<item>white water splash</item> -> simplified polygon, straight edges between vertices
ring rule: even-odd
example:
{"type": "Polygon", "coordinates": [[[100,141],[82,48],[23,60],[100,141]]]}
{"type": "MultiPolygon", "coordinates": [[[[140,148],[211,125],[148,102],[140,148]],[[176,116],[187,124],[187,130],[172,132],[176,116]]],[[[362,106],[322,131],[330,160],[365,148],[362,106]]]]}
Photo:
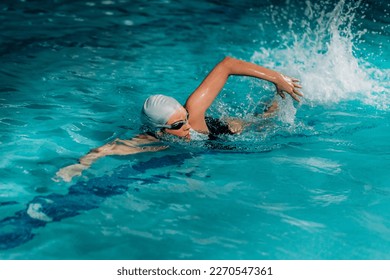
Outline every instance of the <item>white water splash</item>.
{"type": "Polygon", "coordinates": [[[278,101],[279,106],[279,110],[277,112],[277,116],[280,121],[291,126],[294,126],[295,122],[295,117],[297,110],[294,106],[293,101],[291,98],[287,98],[283,99],[283,101],[280,97],[278,101]]]}
{"type": "MultiPolygon", "coordinates": [[[[359,100],[378,109],[387,110],[390,102],[385,85],[388,80],[388,72],[378,69],[364,61],[355,57],[354,52],[354,44],[367,30],[353,33],[352,28],[361,1],[349,2],[342,0],[334,7],[332,11],[327,13],[322,5],[306,1],[305,16],[300,22],[294,22],[290,19],[294,17],[288,8],[273,7],[272,14],[278,14],[288,22],[288,31],[277,35],[281,36],[282,43],[280,48],[274,49],[262,48],[253,54],[252,61],[280,71],[289,75],[300,78],[305,96],[303,102],[311,105],[336,103],[345,100],[359,100]]],[[[275,29],[280,25],[277,18],[272,18],[275,29]]]]}

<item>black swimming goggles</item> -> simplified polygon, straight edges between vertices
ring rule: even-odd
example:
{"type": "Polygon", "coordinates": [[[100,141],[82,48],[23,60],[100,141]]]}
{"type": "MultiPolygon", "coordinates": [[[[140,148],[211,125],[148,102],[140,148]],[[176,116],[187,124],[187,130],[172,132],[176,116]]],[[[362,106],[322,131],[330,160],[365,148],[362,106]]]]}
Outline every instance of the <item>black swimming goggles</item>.
{"type": "Polygon", "coordinates": [[[188,123],[189,115],[187,112],[187,116],[185,120],[181,120],[173,123],[169,125],[168,124],[159,126],[159,127],[168,129],[173,130],[177,130],[181,129],[184,125],[188,123]]]}

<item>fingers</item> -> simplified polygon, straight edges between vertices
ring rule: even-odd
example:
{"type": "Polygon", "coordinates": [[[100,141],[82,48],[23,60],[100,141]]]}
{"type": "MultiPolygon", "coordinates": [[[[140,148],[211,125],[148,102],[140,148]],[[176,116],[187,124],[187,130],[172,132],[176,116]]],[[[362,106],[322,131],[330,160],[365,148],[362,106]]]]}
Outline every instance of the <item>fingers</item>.
{"type": "MultiPolygon", "coordinates": [[[[293,89],[292,92],[287,92],[292,98],[298,102],[300,102],[300,99],[296,96],[300,96],[303,97],[304,95],[296,89],[293,89]]],[[[278,90],[278,94],[283,98],[281,99],[285,99],[285,92],[281,90],[278,90]]]]}
{"type": "Polygon", "coordinates": [[[282,76],[284,80],[288,84],[284,84],[282,83],[277,85],[277,92],[284,100],[285,96],[285,93],[288,93],[292,98],[298,102],[300,102],[300,100],[297,96],[301,97],[305,96],[297,89],[301,89],[302,87],[299,83],[299,79],[287,76],[282,75],[282,76]]]}
{"type": "Polygon", "coordinates": [[[294,94],[290,94],[291,97],[298,102],[300,102],[300,99],[294,94]]]}
{"type": "Polygon", "coordinates": [[[291,92],[287,92],[292,98],[298,102],[300,102],[300,99],[296,96],[300,96],[303,97],[303,94],[296,89],[294,87],[291,92]]]}
{"type": "Polygon", "coordinates": [[[289,93],[293,99],[297,101],[298,102],[300,102],[300,100],[297,96],[303,97],[304,95],[297,89],[301,89],[303,87],[300,85],[296,83],[300,81],[299,80],[295,78],[292,78],[293,83],[292,84],[292,91],[290,92],[289,93]]]}
{"type": "Polygon", "coordinates": [[[297,88],[302,88],[302,86],[298,84],[294,83],[292,85],[297,88]]]}
{"type": "Polygon", "coordinates": [[[288,82],[289,84],[292,88],[294,90],[297,88],[302,88],[302,85],[298,84],[299,82],[299,80],[294,78],[290,78],[292,79],[288,82]]]}
{"type": "Polygon", "coordinates": [[[288,82],[295,82],[293,83],[297,82],[300,82],[300,80],[296,78],[284,75],[281,76],[288,82]]]}
{"type": "Polygon", "coordinates": [[[285,99],[285,95],[283,91],[281,90],[277,90],[277,93],[283,98],[281,99],[285,99]]]}
{"type": "Polygon", "coordinates": [[[51,180],[57,183],[59,183],[62,179],[63,181],[63,178],[59,176],[57,171],[56,176],[52,177],[51,180]]]}
{"type": "Polygon", "coordinates": [[[296,89],[294,89],[293,92],[297,95],[303,97],[304,96],[301,92],[296,89]]]}
{"type": "Polygon", "coordinates": [[[72,177],[65,173],[60,170],[60,171],[57,172],[55,177],[52,178],[53,181],[58,183],[59,182],[62,180],[62,181],[69,182],[71,181],[72,177]]]}

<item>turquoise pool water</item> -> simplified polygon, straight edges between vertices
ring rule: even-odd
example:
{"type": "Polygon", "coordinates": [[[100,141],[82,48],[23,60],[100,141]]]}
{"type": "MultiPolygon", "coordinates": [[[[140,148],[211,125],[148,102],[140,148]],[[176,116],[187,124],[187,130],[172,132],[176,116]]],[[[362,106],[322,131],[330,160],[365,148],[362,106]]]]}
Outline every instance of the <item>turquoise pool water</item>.
{"type": "MultiPolygon", "coordinates": [[[[390,259],[390,185],[389,8],[383,1],[102,1],[3,1],[0,5],[1,33],[0,106],[0,259],[390,259]],[[300,105],[289,100],[281,101],[278,115],[265,123],[260,121],[241,135],[214,142],[172,143],[172,148],[162,152],[101,159],[80,177],[69,183],[56,183],[52,179],[58,169],[73,163],[90,150],[116,138],[129,138],[140,132],[139,112],[144,99],[155,92],[175,96],[181,103],[193,91],[212,67],[226,55],[254,62],[301,79],[305,96],[300,105]]],[[[232,77],[210,110],[212,116],[230,115],[252,120],[253,113],[274,97],[274,89],[268,83],[248,78],[232,77]]]]}

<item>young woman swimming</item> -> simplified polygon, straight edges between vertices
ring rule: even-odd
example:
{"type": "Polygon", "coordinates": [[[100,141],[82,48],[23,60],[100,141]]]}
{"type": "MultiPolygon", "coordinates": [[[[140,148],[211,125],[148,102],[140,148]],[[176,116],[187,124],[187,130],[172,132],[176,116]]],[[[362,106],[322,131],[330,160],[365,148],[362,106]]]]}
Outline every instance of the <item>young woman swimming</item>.
{"type": "MultiPolygon", "coordinates": [[[[56,173],[57,179],[61,179],[65,181],[71,181],[73,177],[81,175],[82,171],[90,167],[97,159],[109,155],[125,155],[163,150],[168,146],[148,146],[146,145],[156,143],[161,135],[167,134],[176,136],[191,141],[191,135],[198,134],[205,135],[211,137],[220,134],[235,134],[240,133],[245,125],[244,122],[237,119],[230,119],[223,121],[206,117],[206,112],[222,89],[230,75],[238,75],[254,77],[271,82],[276,86],[277,93],[283,98],[285,98],[285,93],[289,94],[293,99],[299,102],[299,97],[304,95],[297,89],[301,88],[297,79],[286,76],[280,73],[249,62],[236,59],[228,57],[219,62],[196,89],[188,98],[184,106],[183,106],[174,98],[163,95],[154,95],[148,98],[145,102],[142,109],[141,117],[143,122],[149,129],[151,133],[139,135],[130,140],[125,140],[117,139],[98,148],[92,150],[85,156],[80,159],[78,164],[74,164],[63,168],[56,173]]],[[[273,104],[270,108],[274,110],[277,105],[273,104]]]]}

